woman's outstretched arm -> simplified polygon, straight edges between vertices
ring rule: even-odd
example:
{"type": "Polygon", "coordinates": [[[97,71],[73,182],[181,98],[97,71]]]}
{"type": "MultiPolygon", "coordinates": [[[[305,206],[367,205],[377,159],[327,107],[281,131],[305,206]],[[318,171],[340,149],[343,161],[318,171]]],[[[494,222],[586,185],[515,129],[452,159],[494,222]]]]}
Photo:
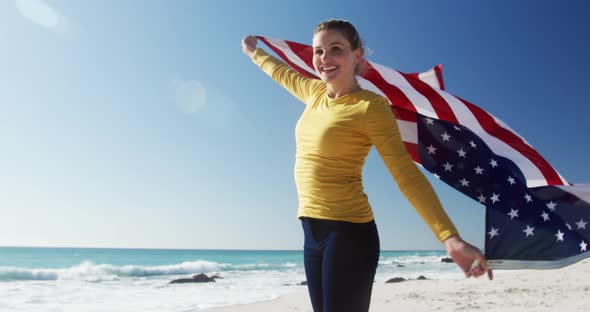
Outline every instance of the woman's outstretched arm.
{"type": "Polygon", "coordinates": [[[367,110],[367,121],[366,125],[367,133],[400,189],[422,218],[445,247],[448,254],[461,269],[467,277],[479,277],[487,272],[491,281],[493,276],[487,265],[485,257],[479,249],[462,240],[452,222],[443,208],[433,188],[424,175],[414,163],[404,146],[395,117],[391,111],[389,103],[384,97],[382,101],[376,101],[370,104],[367,110]]]}

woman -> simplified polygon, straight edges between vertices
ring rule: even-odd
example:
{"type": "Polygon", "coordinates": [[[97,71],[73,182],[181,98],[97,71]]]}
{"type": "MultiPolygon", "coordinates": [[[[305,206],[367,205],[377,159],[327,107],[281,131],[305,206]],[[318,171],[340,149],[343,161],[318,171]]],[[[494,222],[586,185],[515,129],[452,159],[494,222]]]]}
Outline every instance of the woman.
{"type": "Polygon", "coordinates": [[[401,190],[445,247],[448,253],[467,276],[479,277],[487,272],[491,280],[492,276],[482,252],[461,239],[442,207],[432,187],[410,158],[401,140],[395,117],[391,112],[387,98],[361,88],[356,79],[363,63],[363,49],[361,40],[353,25],[344,20],[330,20],[318,24],[313,37],[313,66],[321,80],[308,79],[256,46],[257,38],[249,35],[242,40],[243,50],[263,71],[307,105],[296,127],[296,154],[295,177],[299,201],[298,216],[301,220],[305,237],[304,248],[304,261],[309,293],[314,311],[334,312],[353,311],[368,311],[372,287],[379,256],[379,239],[371,208],[363,189],[361,175],[365,159],[374,144],[401,190]]]}

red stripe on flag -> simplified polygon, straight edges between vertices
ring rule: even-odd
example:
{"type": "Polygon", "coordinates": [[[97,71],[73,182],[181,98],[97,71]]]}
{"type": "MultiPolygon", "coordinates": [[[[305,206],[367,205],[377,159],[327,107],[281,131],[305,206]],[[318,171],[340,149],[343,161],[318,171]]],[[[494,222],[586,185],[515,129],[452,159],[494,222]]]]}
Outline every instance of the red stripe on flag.
{"type": "Polygon", "coordinates": [[[434,90],[431,86],[426,83],[407,74],[399,72],[408,82],[414,89],[428,99],[436,113],[439,119],[448,121],[457,124],[459,123],[454,113],[449,105],[442,97],[439,93],[434,90]]]}
{"type": "Polygon", "coordinates": [[[441,90],[445,90],[444,81],[442,75],[442,64],[438,64],[438,65],[434,67],[434,69],[437,79],[439,83],[440,87],[441,90]]]}
{"type": "Polygon", "coordinates": [[[420,79],[419,77],[420,73],[407,73],[406,75],[413,77],[413,78],[420,79]]]}
{"type": "Polygon", "coordinates": [[[257,38],[261,40],[270,48],[282,58],[288,65],[307,78],[318,79],[317,77],[302,68],[290,61],[283,51],[272,44],[263,37],[261,36],[257,36],[257,38]]]}
{"type": "Polygon", "coordinates": [[[393,85],[387,83],[381,75],[371,64],[366,62],[367,69],[363,77],[374,84],[377,88],[383,92],[393,105],[411,111],[416,112],[416,109],[412,103],[400,89],[393,85]]]}
{"type": "Polygon", "coordinates": [[[418,145],[414,143],[403,142],[406,148],[406,149],[413,160],[414,162],[419,163],[421,164],[420,157],[419,159],[418,145]]]}
{"type": "Polygon", "coordinates": [[[563,185],[563,182],[555,170],[537,151],[527,144],[519,137],[507,129],[503,128],[496,122],[492,116],[482,109],[471,103],[458,97],[457,98],[462,101],[475,117],[484,130],[489,134],[499,139],[516,150],[533,163],[541,172],[547,182],[548,185],[563,185]]]}
{"type": "Polygon", "coordinates": [[[391,106],[392,110],[397,119],[412,122],[417,122],[417,117],[416,112],[414,112],[398,108],[392,105],[391,106]]]}

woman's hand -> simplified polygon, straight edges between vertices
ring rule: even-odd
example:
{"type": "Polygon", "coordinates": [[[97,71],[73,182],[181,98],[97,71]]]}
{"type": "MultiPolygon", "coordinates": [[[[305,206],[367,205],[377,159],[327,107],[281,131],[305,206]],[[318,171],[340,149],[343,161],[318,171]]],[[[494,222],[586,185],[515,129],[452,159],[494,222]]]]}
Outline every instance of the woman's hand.
{"type": "Polygon", "coordinates": [[[493,273],[491,269],[489,269],[485,257],[480,250],[464,241],[457,235],[453,235],[443,241],[445,247],[448,254],[463,271],[467,277],[479,277],[483,275],[487,272],[488,277],[491,281],[493,278],[493,273]]]}
{"type": "Polygon", "coordinates": [[[243,52],[251,58],[256,48],[257,42],[258,40],[256,36],[249,35],[245,37],[244,37],[242,41],[242,44],[243,52]]]}

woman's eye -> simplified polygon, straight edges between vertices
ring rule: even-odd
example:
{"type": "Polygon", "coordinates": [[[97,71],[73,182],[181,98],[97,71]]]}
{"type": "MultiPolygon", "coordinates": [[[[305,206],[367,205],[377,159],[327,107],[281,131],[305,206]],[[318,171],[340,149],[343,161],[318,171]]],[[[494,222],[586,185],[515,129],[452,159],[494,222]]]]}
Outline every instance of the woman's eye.
{"type": "Polygon", "coordinates": [[[320,55],[324,52],[321,50],[316,50],[315,53],[316,55],[320,55]]]}

